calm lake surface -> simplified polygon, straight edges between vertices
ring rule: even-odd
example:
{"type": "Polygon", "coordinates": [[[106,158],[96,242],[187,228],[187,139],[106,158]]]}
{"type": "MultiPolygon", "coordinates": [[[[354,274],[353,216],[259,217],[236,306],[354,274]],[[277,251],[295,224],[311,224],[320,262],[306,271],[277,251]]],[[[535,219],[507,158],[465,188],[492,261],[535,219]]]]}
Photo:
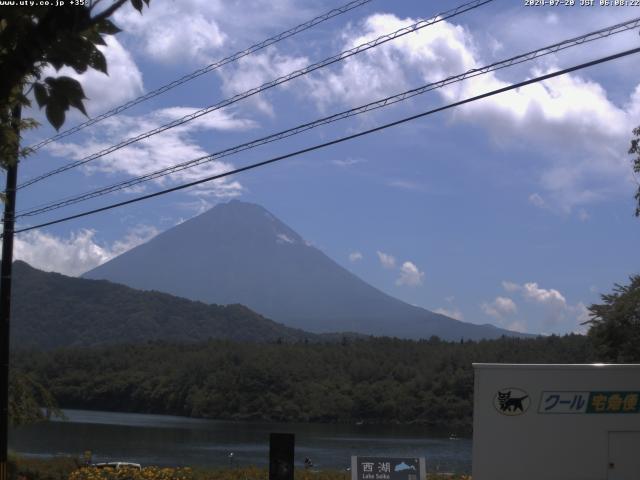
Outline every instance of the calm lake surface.
{"type": "Polygon", "coordinates": [[[92,450],[94,462],[116,460],[131,461],[147,465],[221,467],[229,465],[229,453],[234,452],[234,465],[268,465],[269,432],[295,433],[296,437],[296,463],[301,466],[305,457],[309,457],[319,468],[342,469],[349,466],[351,455],[392,456],[425,456],[428,471],[471,473],[471,439],[450,440],[445,436],[438,436],[424,428],[415,426],[340,425],[243,422],[205,420],[171,416],[76,410],[64,410],[67,421],[54,421],[16,428],[10,431],[9,444],[12,450],[26,456],[47,457],[61,455],[81,456],[85,450],[92,450]]]}

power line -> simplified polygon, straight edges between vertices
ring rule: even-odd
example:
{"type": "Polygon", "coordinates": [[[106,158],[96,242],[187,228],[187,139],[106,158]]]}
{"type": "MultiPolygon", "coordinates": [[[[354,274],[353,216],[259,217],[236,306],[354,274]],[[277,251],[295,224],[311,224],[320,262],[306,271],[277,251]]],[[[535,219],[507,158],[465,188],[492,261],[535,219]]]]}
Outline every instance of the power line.
{"type": "Polygon", "coordinates": [[[635,48],[612,55],[540,76],[482,94],[414,115],[351,135],[346,136],[263,161],[235,169],[224,173],[211,176],[167,189],[80,213],[33,226],[15,230],[16,234],[68,221],[109,210],[201,184],[247,171],[289,158],[337,144],[383,130],[439,112],[489,97],[535,83],[630,55],[640,52],[640,48],[635,48]]]}
{"type": "Polygon", "coordinates": [[[540,57],[629,30],[640,26],[640,17],[607,27],[548,46],[503,60],[453,76],[373,102],[282,131],[210,154],[193,159],[143,175],[88,192],[33,207],[29,210],[18,212],[16,218],[34,216],[131,187],[147,181],[155,179],[222,158],[253,148],[289,137],[320,126],[391,105],[442,87],[484,74],[536,59],[540,57]]]}
{"type": "Polygon", "coordinates": [[[90,119],[72,128],[66,130],[29,147],[33,152],[50,143],[70,135],[126,110],[138,104],[155,97],[196,78],[265,48],[313,27],[323,22],[352,10],[372,1],[373,0],[354,0],[340,7],[331,10],[306,22],[235,53],[216,62],[206,66],[160,87],[112,109],[100,115],[90,119]]]}
{"type": "Polygon", "coordinates": [[[302,76],[378,46],[395,39],[455,16],[489,3],[494,0],[475,0],[436,15],[426,20],[421,20],[413,24],[359,45],[313,64],[285,75],[207,107],[134,137],[125,140],[76,161],[70,163],[21,183],[17,188],[20,189],[107,155],[136,142],[173,128],[257,94],[302,76]]]}
{"type": "Polygon", "coordinates": [[[183,124],[207,114],[225,107],[279,85],[365,51],[402,36],[455,16],[483,5],[494,0],[475,0],[436,15],[426,20],[421,20],[407,27],[402,28],[392,33],[384,35],[316,63],[312,64],[254,88],[238,94],[215,104],[199,110],[132,138],[127,139],[74,162],[69,163],[51,171],[26,181],[19,185],[19,189],[33,184],[44,179],[84,164],[118,150],[131,144],[183,124]]]}

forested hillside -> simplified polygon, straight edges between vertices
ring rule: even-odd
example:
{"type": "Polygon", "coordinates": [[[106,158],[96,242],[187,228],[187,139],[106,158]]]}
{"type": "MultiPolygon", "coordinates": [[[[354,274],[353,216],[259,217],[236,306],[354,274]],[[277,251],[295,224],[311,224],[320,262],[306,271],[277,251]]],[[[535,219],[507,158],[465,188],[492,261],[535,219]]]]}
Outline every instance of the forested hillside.
{"type": "Polygon", "coordinates": [[[530,339],[506,338],[481,342],[449,343],[435,339],[416,342],[384,338],[317,344],[254,344],[213,341],[197,344],[150,343],[145,345],[66,349],[53,352],[22,352],[15,355],[15,367],[32,373],[50,388],[63,407],[159,413],[222,419],[254,419],[279,421],[421,423],[434,427],[463,432],[471,429],[473,386],[472,362],[555,363],[578,363],[595,361],[590,344],[583,335],[530,339]]]}
{"type": "Polygon", "coordinates": [[[182,342],[197,342],[211,338],[259,342],[276,340],[293,341],[314,340],[315,335],[285,326],[265,318],[243,305],[210,305],[154,291],[140,291],[110,282],[74,278],[54,273],[47,273],[36,269],[23,262],[15,262],[12,316],[12,346],[18,348],[35,347],[49,349],[64,346],[91,346],[120,343],[145,342],[149,340],[168,340],[182,342]]]}

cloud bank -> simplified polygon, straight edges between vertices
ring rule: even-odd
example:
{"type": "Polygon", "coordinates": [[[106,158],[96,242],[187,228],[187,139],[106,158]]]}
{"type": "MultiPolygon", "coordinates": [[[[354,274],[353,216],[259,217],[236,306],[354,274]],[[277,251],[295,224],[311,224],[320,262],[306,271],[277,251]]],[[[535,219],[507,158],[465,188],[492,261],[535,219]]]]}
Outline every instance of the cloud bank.
{"type": "Polygon", "coordinates": [[[139,225],[128,232],[125,237],[109,245],[96,241],[96,230],[84,229],[72,233],[67,237],[60,237],[37,230],[26,232],[15,237],[14,244],[14,258],[26,262],[34,267],[45,271],[60,273],[71,276],[78,276],[139,245],[146,242],[159,233],[155,227],[144,225],[139,225]]]}

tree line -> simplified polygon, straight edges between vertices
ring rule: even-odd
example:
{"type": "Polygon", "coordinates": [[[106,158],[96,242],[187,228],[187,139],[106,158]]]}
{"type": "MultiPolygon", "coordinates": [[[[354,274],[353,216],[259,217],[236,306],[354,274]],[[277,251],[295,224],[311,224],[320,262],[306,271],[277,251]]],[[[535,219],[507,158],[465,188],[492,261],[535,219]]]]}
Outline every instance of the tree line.
{"type": "Polygon", "coordinates": [[[163,342],[88,348],[68,348],[51,351],[23,351],[14,353],[13,365],[46,387],[58,401],[61,407],[178,415],[205,418],[245,420],[355,423],[418,423],[437,429],[462,432],[471,431],[473,388],[473,362],[544,363],[580,363],[598,361],[594,347],[587,337],[574,335],[528,339],[508,338],[475,342],[445,342],[434,337],[429,340],[415,341],[386,338],[348,339],[335,343],[243,343],[215,340],[194,344],[175,344],[163,342]]]}

